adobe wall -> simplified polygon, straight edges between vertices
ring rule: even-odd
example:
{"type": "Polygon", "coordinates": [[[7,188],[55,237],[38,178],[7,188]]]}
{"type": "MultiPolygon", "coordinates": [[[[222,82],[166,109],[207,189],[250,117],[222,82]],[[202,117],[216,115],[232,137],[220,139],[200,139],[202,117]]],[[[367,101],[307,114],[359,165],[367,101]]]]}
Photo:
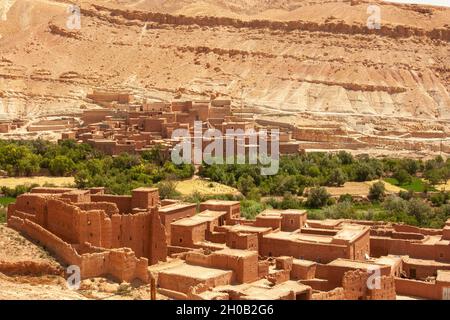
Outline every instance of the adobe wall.
{"type": "Polygon", "coordinates": [[[126,213],[131,213],[132,208],[131,201],[132,200],[130,196],[107,195],[105,194],[97,195],[99,194],[93,194],[95,195],[91,195],[91,201],[94,202],[108,202],[115,203],[121,214],[126,213]]]}
{"type": "Polygon", "coordinates": [[[339,287],[329,291],[313,293],[311,299],[312,300],[345,300],[344,289],[340,287],[339,287]]]}
{"type": "Polygon", "coordinates": [[[119,214],[119,210],[116,204],[115,203],[105,202],[91,202],[87,203],[74,203],[74,205],[85,211],[94,210],[101,210],[103,211],[110,217],[115,214],[119,214]]]}
{"type": "Polygon", "coordinates": [[[231,222],[234,219],[238,219],[240,216],[240,204],[239,202],[235,204],[223,204],[201,203],[200,206],[200,211],[210,210],[215,211],[223,211],[227,212],[225,219],[227,223],[231,222]]]}
{"type": "Polygon", "coordinates": [[[132,197],[131,204],[132,208],[140,208],[145,209],[156,206],[159,202],[159,193],[158,189],[154,188],[141,188],[133,190],[132,191],[132,197]]]}
{"type": "Polygon", "coordinates": [[[78,254],[74,248],[63,240],[37,224],[28,220],[24,220],[16,217],[11,217],[10,222],[10,227],[32,239],[56,256],[59,260],[68,265],[76,265],[80,267],[81,275],[82,279],[107,275],[109,274],[121,281],[131,281],[136,278],[138,278],[145,282],[148,282],[147,266],[148,267],[147,259],[137,259],[132,251],[123,249],[119,249],[111,251],[105,250],[104,252],[94,253],[78,254]]]}
{"type": "MultiPolygon", "coordinates": [[[[324,264],[317,264],[316,269],[315,277],[322,279],[327,279],[330,289],[341,286],[342,284],[342,280],[346,272],[350,271],[359,270],[355,267],[324,264]]],[[[391,272],[390,266],[384,266],[380,265],[380,276],[390,276],[391,272]]]]}
{"type": "Polygon", "coordinates": [[[211,277],[206,279],[196,278],[190,275],[168,274],[161,271],[158,275],[158,287],[181,293],[187,294],[190,292],[191,288],[196,286],[201,285],[208,289],[223,285],[227,285],[231,283],[232,276],[232,272],[230,270],[229,272],[211,277]]]}
{"type": "Polygon", "coordinates": [[[290,274],[291,279],[296,280],[306,280],[315,278],[317,264],[315,263],[314,263],[310,265],[306,265],[301,263],[297,263],[294,258],[294,260],[292,266],[292,268],[290,274]]]}
{"type": "Polygon", "coordinates": [[[159,213],[160,218],[162,223],[165,228],[167,237],[167,242],[169,242],[170,244],[171,238],[171,223],[182,218],[194,216],[196,212],[196,205],[194,204],[191,206],[176,208],[168,212],[163,213],[163,212],[159,213]]]}
{"type": "Polygon", "coordinates": [[[194,248],[195,247],[195,243],[200,242],[205,240],[205,236],[207,228],[207,222],[201,224],[193,226],[175,225],[171,224],[171,246],[178,246],[194,248]]]}
{"type": "Polygon", "coordinates": [[[426,235],[442,235],[442,229],[418,228],[420,227],[401,224],[393,224],[392,227],[393,227],[395,231],[400,232],[410,233],[414,233],[426,235]]]}
{"type": "Polygon", "coordinates": [[[446,265],[438,265],[430,263],[430,264],[425,265],[422,263],[419,264],[415,263],[409,261],[411,260],[403,260],[403,265],[402,270],[406,275],[407,278],[413,278],[412,276],[411,269],[413,269],[415,274],[415,279],[425,279],[428,277],[436,277],[437,275],[437,271],[440,270],[450,270],[450,264],[446,265]]]}
{"type": "Polygon", "coordinates": [[[402,295],[418,297],[429,299],[438,300],[442,300],[442,287],[438,285],[434,282],[427,282],[409,279],[395,278],[395,282],[396,290],[397,294],[402,295]]]}
{"type": "Polygon", "coordinates": [[[357,260],[364,260],[366,255],[370,255],[370,230],[368,230],[363,234],[350,245],[351,247],[351,251],[352,259],[357,260]]]}
{"type": "Polygon", "coordinates": [[[396,300],[395,282],[393,276],[381,276],[379,279],[379,288],[369,288],[369,284],[374,286],[376,283],[369,280],[369,275],[367,272],[360,270],[356,270],[352,271],[346,271],[342,280],[342,286],[344,289],[344,295],[346,300],[396,300]]]}
{"type": "Polygon", "coordinates": [[[306,221],[306,215],[295,214],[283,213],[282,215],[281,226],[281,230],[284,231],[293,231],[299,229],[303,227],[306,221]]]}
{"type": "Polygon", "coordinates": [[[390,254],[401,255],[407,255],[413,258],[446,262],[450,262],[450,246],[437,244],[433,245],[429,245],[410,241],[412,240],[395,239],[384,237],[371,237],[370,240],[371,256],[377,257],[390,254]]]}
{"type": "Polygon", "coordinates": [[[244,233],[232,232],[228,232],[226,235],[226,245],[231,248],[236,249],[258,251],[258,234],[254,233],[244,233]]]}
{"type": "Polygon", "coordinates": [[[349,246],[329,244],[298,242],[282,239],[275,239],[262,236],[259,246],[259,253],[263,256],[291,256],[296,258],[314,261],[322,263],[330,262],[338,258],[352,258],[349,246]]]}
{"type": "Polygon", "coordinates": [[[257,215],[256,218],[254,225],[254,226],[259,227],[266,227],[271,228],[274,230],[280,230],[281,228],[281,217],[277,216],[271,217],[263,216],[265,217],[257,215]]]}
{"type": "Polygon", "coordinates": [[[154,207],[151,212],[150,219],[150,244],[148,247],[148,257],[150,264],[155,264],[161,261],[166,261],[168,253],[167,233],[165,228],[162,223],[161,218],[154,207]]]}
{"type": "Polygon", "coordinates": [[[219,251],[211,254],[211,267],[216,268],[228,270],[233,270],[236,282],[241,283],[249,283],[258,280],[258,256],[256,252],[254,254],[243,257],[238,257],[222,253],[219,251]]]}

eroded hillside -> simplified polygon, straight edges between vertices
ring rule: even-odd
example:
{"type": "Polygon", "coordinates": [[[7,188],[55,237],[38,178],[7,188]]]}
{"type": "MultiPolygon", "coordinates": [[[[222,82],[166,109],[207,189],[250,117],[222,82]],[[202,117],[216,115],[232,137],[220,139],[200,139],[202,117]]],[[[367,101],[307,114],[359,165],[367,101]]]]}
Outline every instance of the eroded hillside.
{"type": "Polygon", "coordinates": [[[274,115],[281,111],[291,113],[305,112],[321,115],[346,114],[450,120],[450,54],[449,8],[380,4],[382,21],[381,30],[369,30],[366,25],[368,1],[211,1],[77,1],[81,8],[81,30],[68,30],[65,25],[69,15],[65,1],[39,0],[3,1],[3,19],[0,23],[0,76],[1,118],[30,117],[76,113],[91,104],[84,98],[93,88],[131,90],[139,99],[168,100],[175,98],[204,98],[223,96],[231,97],[237,105],[255,106],[274,115]]]}

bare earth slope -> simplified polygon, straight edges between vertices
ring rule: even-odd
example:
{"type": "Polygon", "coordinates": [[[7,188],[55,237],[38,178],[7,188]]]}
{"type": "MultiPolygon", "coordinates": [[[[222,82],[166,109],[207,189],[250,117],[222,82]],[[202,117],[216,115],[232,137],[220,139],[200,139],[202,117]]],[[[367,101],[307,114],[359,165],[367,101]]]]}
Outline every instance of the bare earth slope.
{"type": "Polygon", "coordinates": [[[75,113],[84,105],[90,106],[83,97],[94,88],[129,90],[141,97],[157,100],[171,100],[175,97],[188,98],[204,98],[214,96],[228,96],[237,102],[259,107],[266,111],[305,112],[324,114],[346,114],[450,120],[450,33],[450,8],[385,4],[381,3],[382,30],[368,30],[366,26],[368,2],[320,0],[305,1],[257,0],[152,1],[148,0],[78,1],[81,8],[81,31],[66,30],[67,2],[50,0],[2,0],[4,22],[0,20],[0,117],[11,118],[19,116],[30,117],[75,113]]]}

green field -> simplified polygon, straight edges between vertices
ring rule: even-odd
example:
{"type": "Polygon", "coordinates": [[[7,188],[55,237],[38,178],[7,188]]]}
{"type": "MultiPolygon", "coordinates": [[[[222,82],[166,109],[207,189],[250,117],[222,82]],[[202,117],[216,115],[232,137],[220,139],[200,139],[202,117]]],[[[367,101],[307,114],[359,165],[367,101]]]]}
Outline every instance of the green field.
{"type": "MultiPolygon", "coordinates": [[[[420,178],[416,177],[412,177],[412,179],[411,183],[407,184],[400,185],[397,179],[393,178],[385,178],[384,180],[389,183],[400,187],[409,191],[420,192],[424,192],[426,189],[426,182],[420,178]]],[[[434,191],[436,190],[432,186],[428,186],[428,191],[434,191]]]]}
{"type": "Polygon", "coordinates": [[[11,203],[13,203],[17,200],[15,198],[11,197],[0,197],[0,206],[6,206],[11,203]]]}

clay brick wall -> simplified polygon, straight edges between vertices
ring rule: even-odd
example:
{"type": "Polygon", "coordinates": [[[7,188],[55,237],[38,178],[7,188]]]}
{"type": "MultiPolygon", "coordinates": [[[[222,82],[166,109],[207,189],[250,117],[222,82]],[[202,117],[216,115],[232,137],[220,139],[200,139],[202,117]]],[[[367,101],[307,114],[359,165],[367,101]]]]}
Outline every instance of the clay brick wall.
{"type": "Polygon", "coordinates": [[[292,256],[296,258],[304,259],[322,263],[326,263],[339,258],[351,258],[350,246],[315,243],[298,242],[281,239],[276,239],[263,237],[259,244],[259,253],[263,256],[292,256]]]}
{"type": "Polygon", "coordinates": [[[77,254],[74,248],[64,241],[45,229],[41,226],[33,222],[28,220],[24,220],[16,217],[11,217],[9,221],[8,226],[23,234],[28,237],[34,240],[41,245],[47,250],[56,255],[57,258],[68,264],[79,265],[81,264],[81,256],[77,254]]]}
{"type": "Polygon", "coordinates": [[[273,229],[274,230],[280,230],[281,228],[281,217],[275,217],[271,218],[265,217],[256,216],[256,220],[254,225],[257,227],[269,227],[273,229]]]}
{"type": "Polygon", "coordinates": [[[137,259],[132,251],[121,249],[110,251],[106,250],[102,252],[81,254],[83,255],[78,254],[72,246],[39,225],[28,220],[24,220],[13,216],[10,221],[10,226],[16,230],[35,240],[46,249],[53,253],[59,259],[63,262],[69,265],[76,265],[80,267],[81,275],[82,279],[107,275],[110,274],[115,277],[120,281],[131,281],[136,278],[138,278],[145,282],[148,282],[147,268],[148,264],[147,259],[137,259]],[[113,257],[119,256],[123,256],[122,258],[110,259],[111,253],[113,257]],[[117,260],[121,260],[120,265],[117,260]]]}
{"type": "Polygon", "coordinates": [[[171,244],[174,246],[178,246],[194,248],[195,247],[195,243],[200,242],[205,240],[205,236],[207,228],[207,222],[201,224],[192,226],[171,225],[171,244]]]}
{"type": "Polygon", "coordinates": [[[345,299],[344,290],[343,288],[339,287],[330,291],[313,293],[312,296],[311,300],[343,300],[345,299]]]}
{"type": "Polygon", "coordinates": [[[194,216],[196,212],[196,205],[194,204],[191,206],[176,208],[168,212],[163,213],[159,213],[159,214],[161,221],[165,228],[167,236],[167,242],[169,242],[170,244],[171,238],[171,223],[176,220],[187,217],[194,216]]]}
{"type": "Polygon", "coordinates": [[[248,250],[258,251],[258,235],[255,233],[246,233],[228,232],[226,235],[226,245],[231,248],[237,249],[248,250]]]}
{"type": "Polygon", "coordinates": [[[232,221],[234,219],[238,219],[240,216],[240,204],[239,202],[235,204],[221,204],[201,203],[200,206],[200,211],[210,210],[215,211],[224,211],[228,213],[225,217],[225,221],[228,223],[232,221]]]}
{"type": "Polygon", "coordinates": [[[414,269],[415,277],[415,279],[425,279],[428,277],[437,276],[437,271],[440,270],[450,270],[450,264],[448,265],[435,265],[431,264],[427,265],[422,264],[418,264],[407,261],[403,261],[403,265],[402,269],[405,273],[408,278],[412,278],[411,275],[411,269],[414,269]]]}
{"type": "Polygon", "coordinates": [[[94,210],[100,210],[104,211],[110,218],[113,214],[119,214],[119,211],[117,205],[113,203],[107,202],[91,202],[87,203],[74,203],[74,205],[85,211],[94,210]]]}
{"type": "MultiPolygon", "coordinates": [[[[334,265],[324,264],[317,264],[316,269],[316,275],[315,273],[316,278],[327,279],[331,288],[335,288],[336,287],[341,286],[343,278],[346,272],[350,271],[354,271],[356,267],[334,265]]],[[[380,266],[380,274],[383,276],[390,276],[390,266],[380,266]]]]}
{"type": "Polygon", "coordinates": [[[225,274],[206,279],[187,277],[183,275],[159,273],[158,278],[158,287],[170,290],[187,294],[190,290],[190,288],[198,285],[203,284],[205,288],[209,289],[218,286],[230,284],[232,277],[232,273],[231,271],[225,274]]]}
{"type": "Polygon", "coordinates": [[[306,215],[283,213],[282,215],[281,226],[281,230],[284,231],[293,231],[299,229],[303,227],[306,221],[306,215]]]}
{"type": "Polygon", "coordinates": [[[148,257],[150,264],[155,264],[161,261],[166,261],[168,252],[167,244],[167,233],[165,228],[158,213],[156,208],[152,208],[151,212],[150,221],[150,243],[148,247],[148,257]]]}
{"type": "Polygon", "coordinates": [[[269,269],[270,265],[269,261],[265,261],[267,260],[263,261],[258,261],[258,279],[261,279],[266,277],[269,273],[269,269]]]}
{"type": "Polygon", "coordinates": [[[342,286],[344,290],[345,299],[350,300],[396,300],[395,284],[393,276],[381,276],[379,280],[379,288],[369,288],[368,279],[370,275],[366,272],[361,270],[355,270],[353,271],[347,271],[344,275],[342,282],[342,286]]]}
{"type": "Polygon", "coordinates": [[[211,267],[212,265],[212,255],[204,254],[200,252],[188,252],[185,257],[185,259],[186,263],[205,267],[211,267]]]}
{"type": "Polygon", "coordinates": [[[129,196],[105,195],[107,194],[100,195],[96,194],[95,195],[91,195],[91,201],[94,202],[108,202],[115,203],[121,214],[127,213],[131,213],[132,208],[131,201],[131,197],[129,196]]]}
{"type": "Polygon", "coordinates": [[[351,246],[352,253],[352,259],[357,260],[364,260],[365,258],[365,254],[370,255],[370,232],[368,229],[367,231],[356,240],[355,240],[351,246]]]}
{"type": "Polygon", "coordinates": [[[305,265],[300,263],[296,263],[294,259],[292,266],[291,273],[290,272],[291,278],[291,279],[298,280],[304,280],[311,279],[315,278],[316,268],[316,264],[309,265],[305,265]]]}
{"type": "Polygon", "coordinates": [[[131,202],[132,208],[141,208],[145,209],[147,208],[156,206],[159,202],[159,193],[158,189],[154,188],[140,188],[132,191],[132,198],[131,202]]]}
{"type": "Polygon", "coordinates": [[[444,262],[450,262],[450,246],[446,245],[430,245],[418,243],[414,243],[410,240],[398,239],[394,239],[386,237],[371,237],[370,240],[371,256],[377,257],[389,254],[402,255],[408,255],[412,258],[441,261],[444,262]]]}
{"type": "Polygon", "coordinates": [[[81,211],[77,206],[69,205],[59,200],[54,200],[50,199],[47,203],[47,225],[43,225],[46,229],[60,238],[69,243],[76,244],[82,243],[81,228],[81,211]]]}
{"type": "Polygon", "coordinates": [[[32,194],[29,193],[18,196],[15,203],[8,206],[8,217],[13,216],[15,211],[19,211],[35,216],[32,220],[42,226],[46,227],[47,223],[47,215],[46,202],[48,197],[43,197],[38,194],[32,194]]]}
{"type": "Polygon", "coordinates": [[[237,257],[225,254],[224,254],[219,251],[211,254],[211,267],[223,269],[228,270],[233,270],[233,272],[236,282],[241,283],[249,283],[258,280],[258,256],[256,252],[251,255],[243,257],[237,257]]]}
{"type": "Polygon", "coordinates": [[[438,300],[442,299],[442,287],[440,287],[434,282],[428,282],[413,280],[409,279],[395,278],[395,285],[397,294],[409,296],[413,296],[418,297],[429,299],[438,300]]]}

